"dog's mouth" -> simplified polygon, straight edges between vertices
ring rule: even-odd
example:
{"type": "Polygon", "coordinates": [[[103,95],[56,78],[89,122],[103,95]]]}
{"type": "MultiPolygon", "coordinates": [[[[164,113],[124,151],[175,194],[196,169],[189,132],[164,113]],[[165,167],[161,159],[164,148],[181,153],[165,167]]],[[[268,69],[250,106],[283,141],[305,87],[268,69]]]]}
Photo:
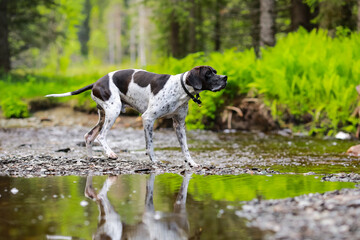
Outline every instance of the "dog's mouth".
{"type": "Polygon", "coordinates": [[[227,83],[226,81],[224,84],[218,87],[213,89],[212,92],[216,92],[220,91],[226,87],[227,83]]]}

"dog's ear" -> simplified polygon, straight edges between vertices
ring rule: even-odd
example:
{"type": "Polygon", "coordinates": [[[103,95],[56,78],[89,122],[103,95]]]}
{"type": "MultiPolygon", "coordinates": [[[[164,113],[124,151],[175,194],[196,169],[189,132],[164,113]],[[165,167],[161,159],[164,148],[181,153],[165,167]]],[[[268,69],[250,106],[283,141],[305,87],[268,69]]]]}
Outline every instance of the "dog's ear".
{"type": "Polygon", "coordinates": [[[190,85],[196,90],[201,90],[202,88],[202,81],[200,73],[201,69],[200,67],[196,67],[189,71],[189,72],[186,78],[186,83],[190,85]]]}

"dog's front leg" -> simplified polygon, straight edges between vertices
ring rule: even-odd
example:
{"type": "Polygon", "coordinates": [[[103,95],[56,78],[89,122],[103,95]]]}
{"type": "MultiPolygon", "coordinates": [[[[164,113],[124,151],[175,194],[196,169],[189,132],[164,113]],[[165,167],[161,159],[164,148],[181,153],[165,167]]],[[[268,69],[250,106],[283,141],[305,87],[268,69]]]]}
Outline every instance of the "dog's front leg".
{"type": "Polygon", "coordinates": [[[146,189],[145,207],[145,211],[148,213],[154,213],[155,209],[154,211],[153,194],[154,188],[155,174],[150,174],[150,176],[147,182],[146,189]]]}
{"type": "Polygon", "coordinates": [[[143,124],[145,136],[146,147],[147,155],[149,155],[151,161],[153,162],[157,162],[155,156],[154,152],[153,139],[153,127],[155,120],[147,115],[145,112],[142,116],[143,120],[143,124]]]}
{"type": "Polygon", "coordinates": [[[182,183],[174,205],[174,212],[177,213],[182,213],[186,211],[186,203],[188,186],[192,175],[192,173],[186,172],[183,178],[183,182],[182,183]]]}
{"type": "Polygon", "coordinates": [[[173,125],[176,132],[176,134],[186,160],[184,161],[186,162],[192,167],[198,167],[199,165],[193,161],[193,160],[190,155],[189,148],[188,150],[186,135],[185,124],[186,110],[185,114],[181,114],[181,113],[173,117],[173,125]]]}

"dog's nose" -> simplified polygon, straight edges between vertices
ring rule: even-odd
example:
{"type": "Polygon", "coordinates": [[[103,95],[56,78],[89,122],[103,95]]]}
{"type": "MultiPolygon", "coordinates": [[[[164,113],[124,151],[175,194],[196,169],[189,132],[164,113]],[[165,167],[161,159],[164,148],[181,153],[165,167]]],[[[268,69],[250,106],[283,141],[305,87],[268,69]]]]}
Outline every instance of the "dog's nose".
{"type": "Polygon", "coordinates": [[[225,75],[223,75],[222,78],[224,81],[227,81],[227,76],[225,75]]]}

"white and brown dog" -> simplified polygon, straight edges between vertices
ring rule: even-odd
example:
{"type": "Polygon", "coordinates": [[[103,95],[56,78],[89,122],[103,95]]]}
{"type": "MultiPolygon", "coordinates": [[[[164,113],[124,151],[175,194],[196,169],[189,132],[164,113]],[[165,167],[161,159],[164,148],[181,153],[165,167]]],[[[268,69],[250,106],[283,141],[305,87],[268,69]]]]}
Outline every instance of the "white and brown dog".
{"type": "Polygon", "coordinates": [[[191,99],[197,103],[201,103],[198,93],[204,90],[218,91],[226,87],[227,81],[227,76],[223,75],[217,75],[215,70],[209,66],[198,66],[184,73],[176,75],[158,74],[153,73],[142,70],[133,69],[114,71],[104,76],[94,83],[78,90],[71,92],[60,94],[50,94],[45,97],[64,97],[78,94],[91,89],[92,91],[91,96],[98,106],[99,120],[96,126],[91,129],[85,136],[86,145],[88,152],[88,156],[92,158],[92,145],[96,137],[103,147],[107,156],[112,159],[116,159],[117,155],[111,150],[106,141],[106,137],[108,132],[121,112],[124,112],[125,107],[130,107],[142,114],[143,124],[145,133],[146,149],[151,161],[156,162],[153,143],[153,126],[156,119],[163,117],[172,118],[175,131],[187,163],[194,167],[198,166],[192,159],[189,152],[186,139],[185,124],[185,120],[188,110],[188,101],[191,99]]]}

